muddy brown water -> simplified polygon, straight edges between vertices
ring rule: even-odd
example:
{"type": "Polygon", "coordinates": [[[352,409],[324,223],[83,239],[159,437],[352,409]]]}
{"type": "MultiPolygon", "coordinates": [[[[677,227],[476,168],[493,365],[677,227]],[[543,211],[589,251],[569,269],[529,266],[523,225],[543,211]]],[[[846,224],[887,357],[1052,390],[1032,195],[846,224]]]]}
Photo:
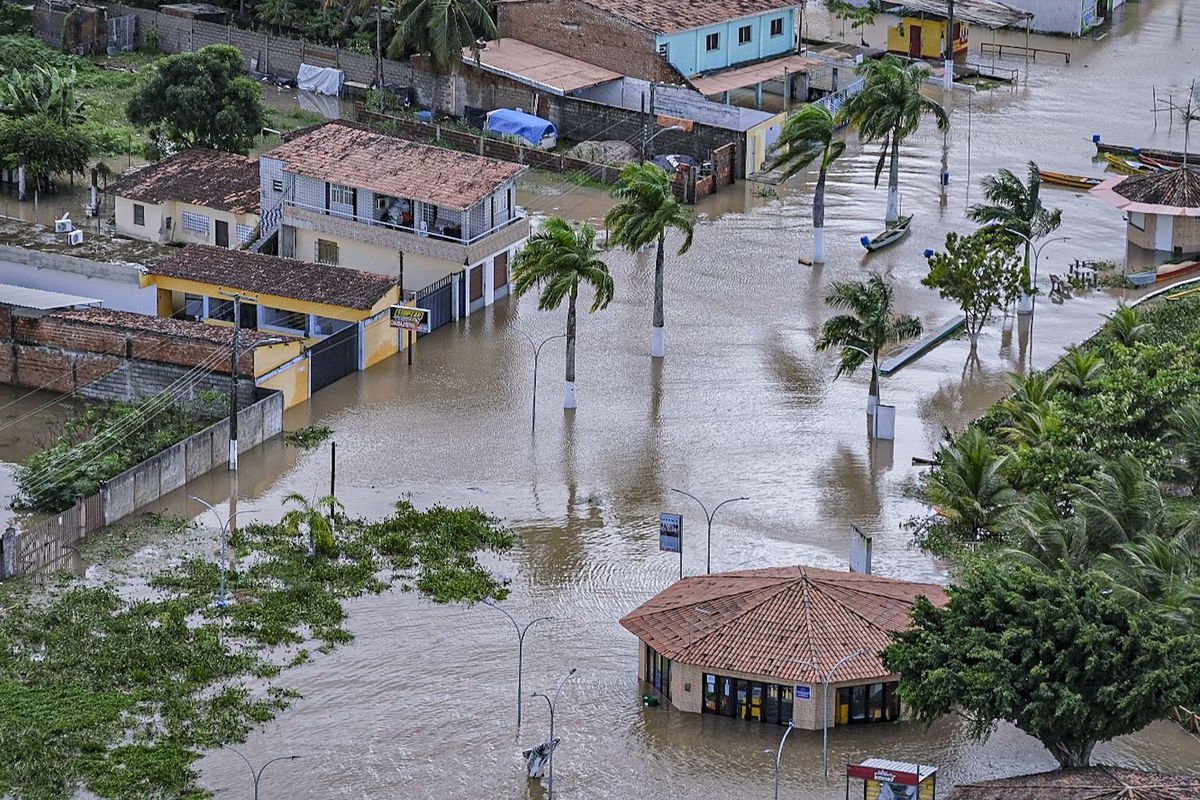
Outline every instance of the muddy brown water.
{"type": "MultiPolygon", "coordinates": [[[[1180,90],[1196,71],[1200,21],[1182,0],[1132,4],[1103,41],[1034,40],[1075,54],[1070,66],[1040,61],[1020,87],[949,97],[954,125],[945,145],[952,180],[944,196],[938,185],[944,137],[927,127],[902,148],[901,183],[906,213],[914,213],[913,234],[900,246],[866,257],[857,237],[879,229],[886,190],[871,188],[874,154],[854,143],[830,175],[826,266],[815,269],[795,262],[810,251],[808,176],[767,197],[746,181],[704,202],[692,252],[669,263],[667,280],[668,356],[660,365],[649,358],[652,261],[611,254],[618,293],[609,310],[580,318],[577,412],[561,411],[562,343],[542,350],[537,431],[530,432],[532,352],[518,328],[537,340],[563,330],[563,313],[538,313],[533,300],[507,300],[421,341],[413,367],[396,358],[339,382],[287,416],[288,429],[314,423],[332,426],[338,446],[338,494],[354,514],[382,515],[396,499],[482,506],[518,531],[521,544],[493,566],[513,582],[509,609],[523,620],[550,614],[526,639],[525,692],[548,690],[575,666],[558,708],[555,795],[562,798],[769,798],[780,728],[641,706],[635,641],[616,620],[679,576],[676,556],[657,552],[656,519],[661,510],[686,514],[685,573],[704,571],[702,517],[672,486],[714,501],[745,493],[752,500],[722,508],[712,533],[714,570],[797,563],[844,568],[852,522],[874,537],[876,572],[902,578],[945,580],[944,567],[909,547],[900,523],[923,510],[903,492],[916,473],[910,460],[933,453],[945,428],[959,428],[1001,396],[1007,371],[1048,365],[1066,345],[1086,339],[1124,292],[1082,293],[1060,304],[1039,300],[1032,339],[1026,322],[996,322],[983,335],[975,363],[962,340],[948,343],[883,382],[884,401],[898,406],[896,442],[872,444],[865,433],[865,375],[833,382],[833,359],[813,352],[826,283],[881,272],[896,284],[898,306],[932,327],[952,317],[953,308],[920,285],[925,247],[938,247],[947,231],[971,229],[963,210],[979,199],[978,178],[1003,166],[1019,171],[1030,157],[1051,170],[1097,175],[1091,133],[1113,141],[1180,148],[1184,131],[1149,115],[1151,85],[1180,90]]],[[[540,798],[545,791],[525,779],[519,752],[546,737],[544,701],[526,698],[522,730],[515,727],[516,637],[506,619],[489,608],[439,607],[407,595],[389,594],[350,603],[355,643],[285,674],[305,697],[240,748],[256,763],[294,752],[302,760],[273,764],[263,778],[262,795],[314,798],[540,798]]],[[[907,724],[833,729],[830,736],[831,780],[821,780],[821,734],[796,731],[784,752],[781,798],[835,798],[846,791],[838,773],[847,761],[875,755],[938,765],[945,785],[1053,767],[1053,761],[1035,741],[1003,724],[986,744],[968,741],[961,723],[950,717],[929,729],[907,724]]],[[[325,494],[329,486],[329,444],[304,453],[274,441],[243,458],[236,496],[256,517],[278,519],[283,493],[325,494]]],[[[1046,188],[1047,200],[1064,209],[1063,241],[1046,246],[1041,265],[1041,287],[1072,258],[1126,259],[1121,214],[1082,195],[1046,188]]],[[[1200,770],[1200,743],[1167,723],[1098,747],[1097,758],[1144,769],[1200,770]]],[[[598,220],[609,205],[603,192],[530,180],[521,201],[534,213],[598,220]]],[[[203,784],[222,797],[250,797],[249,770],[235,755],[218,750],[199,762],[203,784]]],[[[206,519],[187,493],[224,504],[230,495],[229,476],[216,473],[163,500],[155,509],[206,519]]],[[[814,14],[812,34],[829,22],[814,14]]]]}

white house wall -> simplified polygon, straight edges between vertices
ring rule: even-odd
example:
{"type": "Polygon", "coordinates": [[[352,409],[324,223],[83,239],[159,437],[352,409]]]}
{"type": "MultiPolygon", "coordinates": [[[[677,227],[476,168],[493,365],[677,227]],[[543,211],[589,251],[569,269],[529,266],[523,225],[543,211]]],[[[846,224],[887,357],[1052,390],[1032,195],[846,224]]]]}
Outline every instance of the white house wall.
{"type": "Polygon", "coordinates": [[[1084,20],[1093,20],[1088,26],[1094,24],[1096,12],[1096,0],[1005,0],[1009,5],[1035,13],[1031,26],[1033,30],[1039,32],[1078,35],[1085,32],[1084,20]]]}

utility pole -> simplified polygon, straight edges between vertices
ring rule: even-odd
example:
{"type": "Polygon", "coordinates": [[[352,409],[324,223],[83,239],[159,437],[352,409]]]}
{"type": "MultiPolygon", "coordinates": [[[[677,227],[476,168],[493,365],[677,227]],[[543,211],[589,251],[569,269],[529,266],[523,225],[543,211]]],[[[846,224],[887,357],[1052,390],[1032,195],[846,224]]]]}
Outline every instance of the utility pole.
{"type": "MultiPolygon", "coordinates": [[[[649,111],[648,118],[650,123],[648,126],[648,131],[655,127],[654,121],[656,120],[655,100],[656,92],[656,83],[651,81],[650,85],[649,102],[649,111]]],[[[649,136],[646,141],[644,160],[653,160],[653,153],[652,142],[653,136],[649,136]]]]}
{"type": "Polygon", "coordinates": [[[948,91],[953,89],[954,75],[953,71],[954,57],[954,0],[948,0],[947,9],[947,27],[945,37],[945,70],[943,88],[948,91]]]}
{"type": "Polygon", "coordinates": [[[238,467],[238,447],[237,443],[238,431],[238,373],[239,337],[241,322],[241,295],[236,293],[233,297],[233,328],[231,358],[229,410],[229,446],[228,469],[235,472],[238,467]]]}
{"type": "Polygon", "coordinates": [[[646,109],[646,98],[644,93],[641,98],[641,135],[639,141],[639,163],[645,164],[646,159],[646,152],[648,132],[646,109]]]}

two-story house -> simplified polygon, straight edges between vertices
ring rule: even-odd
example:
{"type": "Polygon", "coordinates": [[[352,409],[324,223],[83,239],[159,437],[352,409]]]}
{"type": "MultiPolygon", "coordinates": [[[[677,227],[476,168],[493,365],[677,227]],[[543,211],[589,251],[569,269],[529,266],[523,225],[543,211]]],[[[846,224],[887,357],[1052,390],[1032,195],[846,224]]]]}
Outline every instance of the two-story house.
{"type": "Polygon", "coordinates": [[[435,290],[445,299],[444,312],[434,308],[434,326],[479,309],[508,293],[510,258],[529,235],[529,223],[516,204],[516,178],[527,168],[517,164],[405,140],[339,120],[303,132],[260,157],[260,186],[264,234],[278,231],[278,254],[283,257],[366,270],[398,277],[405,294],[415,293],[420,298],[435,290]]]}
{"type": "Polygon", "coordinates": [[[702,74],[751,64],[797,52],[801,4],[796,0],[657,0],[648,3],[625,0],[502,0],[495,5],[501,36],[518,39],[631,77],[673,83],[702,74]]]}

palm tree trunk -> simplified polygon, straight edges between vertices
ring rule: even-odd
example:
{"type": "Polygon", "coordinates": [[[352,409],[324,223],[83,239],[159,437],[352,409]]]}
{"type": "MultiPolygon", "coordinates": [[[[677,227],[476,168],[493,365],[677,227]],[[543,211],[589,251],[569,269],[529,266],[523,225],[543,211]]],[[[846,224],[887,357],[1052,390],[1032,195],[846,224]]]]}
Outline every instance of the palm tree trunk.
{"type": "Polygon", "coordinates": [[[577,288],[572,288],[569,298],[566,334],[566,360],[564,394],[564,409],[572,409],[577,407],[575,388],[576,317],[576,308],[577,288]]]}
{"type": "Polygon", "coordinates": [[[665,232],[659,235],[657,243],[655,270],[655,286],[653,316],[652,345],[651,357],[660,358],[665,357],[664,304],[664,269],[665,247],[665,232]]]}
{"type": "Polygon", "coordinates": [[[813,264],[823,264],[825,260],[824,233],[825,189],[827,173],[827,168],[822,160],[822,166],[820,170],[814,194],[813,213],[813,264]]]}
{"type": "Polygon", "coordinates": [[[889,171],[888,200],[885,223],[890,224],[896,222],[899,218],[898,160],[899,156],[898,147],[898,139],[893,135],[890,143],[891,151],[889,171]]]}
{"type": "Polygon", "coordinates": [[[1032,301],[1031,258],[1031,245],[1029,241],[1026,241],[1024,247],[1024,262],[1022,280],[1022,291],[1018,303],[1017,310],[1019,314],[1028,314],[1032,313],[1032,301]]]}
{"type": "Polygon", "coordinates": [[[376,7],[375,36],[375,68],[376,90],[383,90],[382,50],[381,43],[381,26],[382,0],[377,0],[376,7]]]}

